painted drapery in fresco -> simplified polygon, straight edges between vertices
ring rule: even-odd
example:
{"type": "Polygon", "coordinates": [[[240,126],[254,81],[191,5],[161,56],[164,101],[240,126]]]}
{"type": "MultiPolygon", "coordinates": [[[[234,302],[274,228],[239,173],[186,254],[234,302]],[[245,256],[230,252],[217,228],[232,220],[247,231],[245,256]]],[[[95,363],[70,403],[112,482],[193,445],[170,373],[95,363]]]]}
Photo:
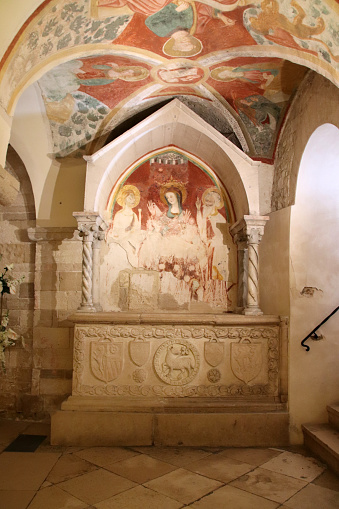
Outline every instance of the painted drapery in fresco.
{"type": "Polygon", "coordinates": [[[224,194],[219,184],[190,161],[184,159],[184,164],[151,164],[149,160],[132,173],[119,188],[113,190],[109,204],[110,225],[106,239],[112,251],[117,244],[125,251],[126,267],[133,269],[157,272],[160,276],[160,293],[174,296],[177,303],[181,305],[193,302],[202,302],[215,307],[229,308],[231,304],[228,289],[234,285],[236,277],[229,253],[232,242],[228,232],[230,218],[229,211],[225,209],[224,194]]]}

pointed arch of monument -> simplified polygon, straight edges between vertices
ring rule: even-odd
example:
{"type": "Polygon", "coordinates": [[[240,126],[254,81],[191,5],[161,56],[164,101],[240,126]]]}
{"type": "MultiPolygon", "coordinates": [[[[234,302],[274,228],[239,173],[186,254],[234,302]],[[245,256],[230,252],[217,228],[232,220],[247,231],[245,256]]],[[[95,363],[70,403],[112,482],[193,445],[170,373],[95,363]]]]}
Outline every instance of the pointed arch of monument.
{"type": "Polygon", "coordinates": [[[200,164],[212,169],[227,191],[234,208],[235,222],[248,213],[258,213],[258,191],[253,184],[253,179],[257,173],[258,162],[253,161],[228,140],[178,100],[174,100],[127,132],[91,156],[87,156],[87,170],[85,200],[85,210],[91,210],[103,213],[107,204],[110,192],[115,184],[127,170],[133,167],[139,161],[152,155],[167,147],[174,147],[180,152],[189,154],[197,160],[200,164]]]}

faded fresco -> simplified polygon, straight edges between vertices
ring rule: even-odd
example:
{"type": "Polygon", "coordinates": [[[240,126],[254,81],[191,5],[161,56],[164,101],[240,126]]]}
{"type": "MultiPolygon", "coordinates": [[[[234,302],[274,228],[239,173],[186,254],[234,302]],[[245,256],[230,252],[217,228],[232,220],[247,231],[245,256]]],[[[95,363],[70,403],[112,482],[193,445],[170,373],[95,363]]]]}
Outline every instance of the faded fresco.
{"type": "Polygon", "coordinates": [[[20,34],[20,43],[13,42],[8,60],[0,64],[0,73],[4,74],[0,92],[0,103],[6,108],[20,92],[26,77],[48,61],[49,65],[63,52],[67,61],[47,72],[39,81],[45,102],[47,115],[50,121],[55,156],[82,155],[84,150],[91,151],[91,142],[103,134],[107,134],[116,126],[141,108],[145,101],[183,95],[195,97],[203,102],[212,101],[216,108],[233,116],[230,125],[237,124],[237,137],[243,149],[253,157],[272,160],[278,133],[287,108],[307,69],[290,61],[303,62],[335,78],[339,59],[339,42],[338,3],[333,0],[257,0],[206,0],[194,1],[174,0],[86,0],[80,2],[62,0],[45,3],[46,9],[38,10],[20,34]],[[269,58],[262,52],[265,47],[271,53],[276,50],[278,58],[269,58]],[[252,57],[244,57],[244,52],[252,57]]]}
{"type": "Polygon", "coordinates": [[[192,310],[192,304],[202,304],[208,307],[229,310],[234,307],[233,296],[236,280],[236,251],[228,230],[233,218],[229,200],[215,179],[186,158],[172,152],[164,155],[165,162],[147,161],[134,171],[118,188],[113,189],[107,211],[109,226],[106,234],[107,250],[104,266],[107,270],[105,286],[115,287],[111,277],[115,259],[126,260],[113,277],[121,281],[121,273],[127,270],[129,275],[153,275],[159,283],[160,299],[156,305],[166,309],[166,298],[168,306],[192,310]]]}
{"type": "Polygon", "coordinates": [[[57,156],[65,155],[69,150],[73,152],[82,147],[94,138],[101,123],[116,105],[138,89],[140,85],[149,83],[150,67],[145,64],[141,65],[129,59],[109,56],[97,56],[69,61],[55,68],[43,76],[39,81],[46,108],[46,113],[50,121],[55,154],[57,156]]]}
{"type": "Polygon", "coordinates": [[[260,157],[270,157],[274,148],[277,135],[291,98],[304,76],[307,68],[279,59],[269,59],[248,57],[222,61],[218,64],[207,67],[186,60],[176,59],[167,64],[152,67],[132,59],[103,55],[75,60],[62,64],[43,76],[39,81],[45,103],[47,115],[50,121],[55,154],[61,156],[79,149],[95,138],[98,131],[107,123],[112,111],[126,107],[127,112],[139,100],[138,91],[141,86],[145,97],[192,95],[210,101],[210,97],[204,95],[204,91],[233,109],[235,116],[240,118],[252,139],[256,154],[260,157]],[[130,97],[134,95],[134,102],[130,97]]]}

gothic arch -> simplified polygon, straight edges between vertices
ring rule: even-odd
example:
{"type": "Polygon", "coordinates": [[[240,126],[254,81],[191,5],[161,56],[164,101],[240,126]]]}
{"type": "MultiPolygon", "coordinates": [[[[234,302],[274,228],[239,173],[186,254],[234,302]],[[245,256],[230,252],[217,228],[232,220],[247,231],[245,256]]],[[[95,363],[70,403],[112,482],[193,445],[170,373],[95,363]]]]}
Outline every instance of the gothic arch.
{"type": "Polygon", "coordinates": [[[92,156],[85,157],[88,161],[85,200],[85,210],[93,210],[101,213],[105,208],[113,185],[127,169],[131,167],[145,156],[165,147],[173,146],[192,155],[212,169],[226,188],[234,205],[235,217],[237,221],[247,213],[258,213],[258,190],[251,187],[250,180],[257,171],[258,163],[254,162],[247,156],[219,133],[176,99],[163,108],[105,147],[92,156]]]}

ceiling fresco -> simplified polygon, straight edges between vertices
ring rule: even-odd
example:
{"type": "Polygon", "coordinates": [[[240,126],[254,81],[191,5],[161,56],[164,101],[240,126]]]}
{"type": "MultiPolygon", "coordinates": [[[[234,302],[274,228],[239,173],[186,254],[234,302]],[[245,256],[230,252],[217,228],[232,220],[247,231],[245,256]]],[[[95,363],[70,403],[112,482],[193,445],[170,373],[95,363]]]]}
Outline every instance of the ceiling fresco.
{"type": "Polygon", "coordinates": [[[337,80],[339,55],[339,7],[335,0],[258,0],[199,0],[118,0],[46,1],[41,5],[15,39],[1,63],[1,71],[4,75],[0,93],[1,104],[10,112],[22,90],[37,79],[41,90],[50,124],[54,156],[89,153],[98,147],[94,140],[104,140],[115,127],[138,112],[171,97],[190,97],[206,109],[207,114],[216,111],[226,127],[220,131],[233,132],[239,146],[252,157],[272,161],[279,132],[290,103],[309,68],[317,70],[333,81],[337,80]]]}

